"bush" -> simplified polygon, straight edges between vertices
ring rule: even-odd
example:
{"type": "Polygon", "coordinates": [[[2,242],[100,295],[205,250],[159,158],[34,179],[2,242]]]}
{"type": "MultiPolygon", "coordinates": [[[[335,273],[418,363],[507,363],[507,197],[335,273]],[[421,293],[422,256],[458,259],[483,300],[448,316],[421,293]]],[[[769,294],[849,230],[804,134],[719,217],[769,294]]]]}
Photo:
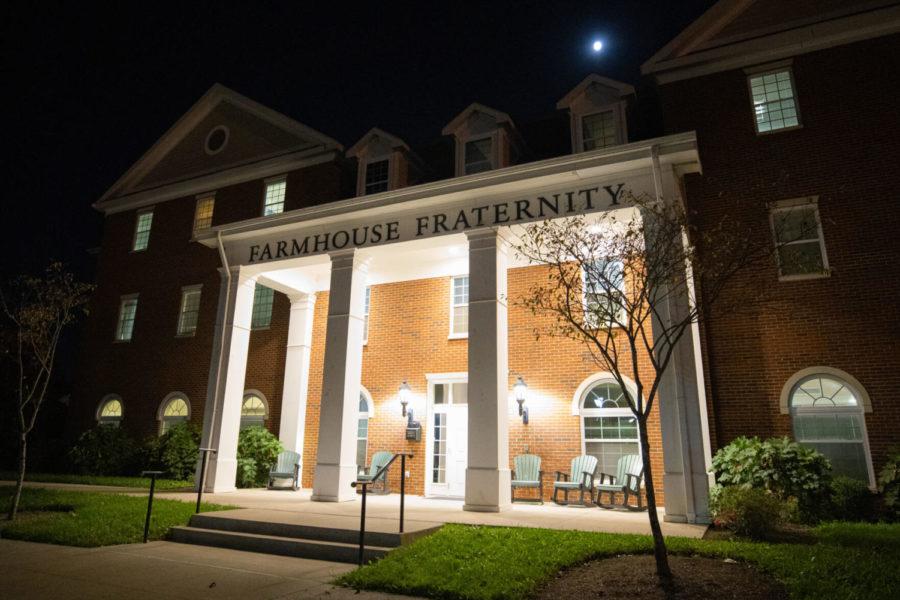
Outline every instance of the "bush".
{"type": "Polygon", "coordinates": [[[764,489],[784,501],[794,498],[797,502],[799,513],[804,520],[817,520],[826,504],[831,465],[826,458],[816,451],[785,438],[764,439],[740,437],[718,451],[712,461],[718,483],[725,487],[733,486],[764,489]]]}
{"type": "Polygon", "coordinates": [[[900,446],[895,446],[889,452],[887,461],[882,468],[879,474],[878,481],[878,487],[881,494],[885,510],[885,516],[890,519],[895,520],[900,520],[900,446]]]}
{"type": "Polygon", "coordinates": [[[830,485],[830,509],[828,517],[835,520],[860,521],[873,520],[874,514],[874,496],[865,483],[857,479],[844,476],[835,476],[830,485]]]}
{"type": "Polygon", "coordinates": [[[259,487],[266,484],[270,468],[276,464],[279,453],[283,451],[283,446],[277,438],[262,426],[253,426],[241,430],[238,441],[237,458],[237,487],[259,487]]]}
{"type": "Polygon", "coordinates": [[[148,441],[147,446],[148,461],[161,470],[165,471],[166,475],[172,479],[185,480],[192,478],[196,469],[199,453],[200,433],[196,426],[190,423],[179,423],[171,428],[161,437],[148,441]]]}
{"type": "Polygon", "coordinates": [[[68,453],[77,473],[93,475],[123,475],[132,470],[137,454],[137,446],[133,439],[121,428],[107,425],[100,425],[81,434],[76,443],[68,453]]]}
{"type": "Polygon", "coordinates": [[[723,487],[715,486],[710,492],[710,509],[716,525],[730,529],[738,535],[760,540],[769,538],[778,528],[782,521],[785,510],[785,503],[772,493],[760,488],[751,488],[736,486],[723,487]]]}

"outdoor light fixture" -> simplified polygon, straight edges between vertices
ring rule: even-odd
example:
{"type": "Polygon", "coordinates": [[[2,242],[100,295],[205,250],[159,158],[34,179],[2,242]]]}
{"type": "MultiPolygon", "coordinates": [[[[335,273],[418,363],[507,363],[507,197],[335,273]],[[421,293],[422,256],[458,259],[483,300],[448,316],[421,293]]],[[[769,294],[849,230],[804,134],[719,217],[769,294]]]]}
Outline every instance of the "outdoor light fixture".
{"type": "Polygon", "coordinates": [[[528,425],[528,408],[524,406],[527,395],[527,385],[522,377],[518,376],[517,380],[513,387],[515,398],[518,404],[518,411],[520,417],[521,415],[524,424],[528,425]]]}
{"type": "Polygon", "coordinates": [[[399,388],[399,395],[402,408],[402,416],[407,417],[407,407],[410,399],[411,389],[406,380],[404,380],[399,388]]]}

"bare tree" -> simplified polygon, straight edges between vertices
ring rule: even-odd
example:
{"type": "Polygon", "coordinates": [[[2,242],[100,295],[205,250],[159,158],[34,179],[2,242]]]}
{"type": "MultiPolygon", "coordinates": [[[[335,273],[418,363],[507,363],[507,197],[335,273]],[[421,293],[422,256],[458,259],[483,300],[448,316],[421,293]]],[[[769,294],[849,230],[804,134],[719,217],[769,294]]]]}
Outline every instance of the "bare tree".
{"type": "Polygon", "coordinates": [[[41,276],[20,276],[0,291],[0,303],[6,318],[3,355],[9,361],[15,382],[13,389],[18,439],[18,456],[16,488],[8,512],[8,520],[14,520],[18,510],[26,469],[28,435],[33,431],[53,373],[58,345],[63,331],[81,314],[85,313],[88,300],[93,286],[79,282],[59,262],[52,262],[41,276]]]}
{"type": "Polygon", "coordinates": [[[519,256],[548,268],[548,276],[512,301],[531,310],[534,315],[551,317],[542,321],[550,324],[535,331],[536,335],[562,336],[582,343],[599,369],[610,372],[621,388],[638,425],[649,520],[653,536],[657,573],[664,588],[672,590],[672,576],[658,516],[647,424],[666,371],[682,337],[694,324],[703,320],[712,304],[720,301],[726,287],[736,273],[757,261],[770,261],[778,248],[767,231],[748,236],[746,212],[740,220],[731,212],[699,229],[693,226],[681,203],[627,193],[625,203],[631,210],[540,222],[524,227],[514,247],[519,256]]]}

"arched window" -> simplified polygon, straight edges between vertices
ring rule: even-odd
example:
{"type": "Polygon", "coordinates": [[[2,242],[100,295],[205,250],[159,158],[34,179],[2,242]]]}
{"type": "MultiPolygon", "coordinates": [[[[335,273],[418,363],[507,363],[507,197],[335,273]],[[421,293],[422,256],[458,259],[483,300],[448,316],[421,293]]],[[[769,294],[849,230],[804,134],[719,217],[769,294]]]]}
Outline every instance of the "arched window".
{"type": "Polygon", "coordinates": [[[359,399],[359,413],[357,443],[357,460],[358,472],[364,471],[366,467],[368,431],[368,423],[373,413],[371,398],[366,390],[361,387],[359,399]]]}
{"type": "Polygon", "coordinates": [[[869,399],[858,383],[848,376],[843,377],[834,369],[828,371],[803,374],[791,383],[788,402],[793,425],[794,436],[797,441],[820,452],[830,460],[833,474],[856,478],[870,485],[875,485],[868,448],[868,443],[863,410],[869,399]]]}
{"type": "Polygon", "coordinates": [[[637,421],[630,409],[622,389],[614,380],[600,379],[585,389],[579,406],[582,423],[583,450],[585,454],[595,456],[598,460],[597,471],[615,475],[618,459],[627,455],[640,455],[638,426],[637,421]]]}
{"type": "Polygon", "coordinates": [[[180,423],[187,422],[190,417],[190,406],[186,396],[180,393],[172,393],[163,400],[159,416],[160,426],[160,435],[164,434],[174,426],[180,423]]]}
{"type": "Polygon", "coordinates": [[[107,395],[101,402],[97,412],[97,422],[102,425],[119,426],[123,417],[123,406],[121,398],[115,395],[107,395]]]}
{"type": "Polygon", "coordinates": [[[267,415],[267,404],[265,398],[260,392],[254,391],[249,391],[245,393],[242,403],[240,427],[242,429],[253,426],[264,426],[267,415]]]}

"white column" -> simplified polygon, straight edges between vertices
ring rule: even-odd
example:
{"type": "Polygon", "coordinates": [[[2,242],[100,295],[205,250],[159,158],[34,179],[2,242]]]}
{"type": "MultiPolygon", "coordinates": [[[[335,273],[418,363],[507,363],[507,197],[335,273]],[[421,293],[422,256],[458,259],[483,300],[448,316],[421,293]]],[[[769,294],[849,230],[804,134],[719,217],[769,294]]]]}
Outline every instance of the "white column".
{"type": "Polygon", "coordinates": [[[239,267],[232,267],[229,274],[220,269],[223,279],[220,288],[218,308],[211,361],[201,446],[216,449],[216,453],[210,455],[206,475],[205,491],[216,492],[234,491],[236,485],[236,455],[251,325],[251,317],[255,286],[255,280],[245,275],[239,267]]]}
{"type": "Polygon", "coordinates": [[[279,437],[285,448],[301,454],[301,474],[302,472],[303,448],[307,403],[310,361],[315,301],[315,294],[300,293],[290,296],[291,304],[282,398],[279,437]]]}
{"type": "Polygon", "coordinates": [[[487,512],[496,512],[510,507],[510,480],[508,438],[508,344],[507,321],[507,253],[503,239],[494,230],[480,230],[467,233],[469,244],[469,326],[468,349],[468,457],[464,510],[487,512]]]}
{"type": "Polygon", "coordinates": [[[356,476],[356,442],[362,359],[364,316],[364,301],[366,282],[366,266],[352,250],[331,254],[331,278],[329,296],[317,459],[312,499],[319,501],[340,501],[355,500],[356,492],[350,485],[356,476]]]}

